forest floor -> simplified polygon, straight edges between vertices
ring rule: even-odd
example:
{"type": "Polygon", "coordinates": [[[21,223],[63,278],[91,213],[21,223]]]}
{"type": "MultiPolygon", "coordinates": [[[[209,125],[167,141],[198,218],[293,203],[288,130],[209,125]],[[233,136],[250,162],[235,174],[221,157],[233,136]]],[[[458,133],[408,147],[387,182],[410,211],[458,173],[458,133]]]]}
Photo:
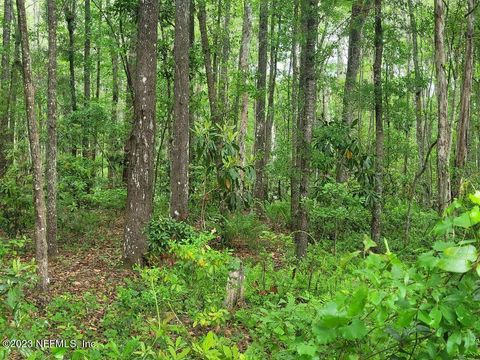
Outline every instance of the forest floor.
{"type": "MultiPolygon", "coordinates": [[[[132,270],[124,267],[122,261],[122,249],[123,227],[124,220],[123,213],[119,213],[118,216],[113,217],[106,221],[102,221],[92,234],[74,239],[69,239],[69,243],[60,244],[58,256],[49,259],[50,299],[66,295],[71,296],[74,301],[83,301],[85,293],[90,293],[95,297],[99,306],[84,318],[83,327],[94,333],[101,333],[101,322],[108,307],[115,300],[117,287],[124,285],[126,279],[136,277],[136,273],[132,270]]],[[[22,261],[28,262],[34,258],[33,250],[28,252],[22,257],[22,261]]],[[[26,295],[33,303],[38,303],[38,300],[33,292],[26,295]]]]}

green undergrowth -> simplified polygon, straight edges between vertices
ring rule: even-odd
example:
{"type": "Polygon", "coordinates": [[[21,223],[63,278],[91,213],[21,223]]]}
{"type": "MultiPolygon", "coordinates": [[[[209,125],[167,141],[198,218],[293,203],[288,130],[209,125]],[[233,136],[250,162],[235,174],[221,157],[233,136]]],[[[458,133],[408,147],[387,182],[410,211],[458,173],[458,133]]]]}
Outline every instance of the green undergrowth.
{"type": "MultiPolygon", "coordinates": [[[[139,275],[117,288],[114,299],[105,307],[101,300],[88,292],[81,297],[64,294],[52,299],[45,309],[40,310],[29,298],[35,278],[35,264],[24,263],[14,256],[22,247],[22,242],[2,242],[0,284],[0,333],[7,339],[28,339],[61,338],[69,341],[70,346],[26,349],[0,348],[0,358],[6,359],[18,353],[29,359],[310,359],[475,359],[480,355],[478,349],[480,298],[480,272],[478,246],[480,215],[480,192],[463,201],[456,201],[449,207],[444,218],[429,231],[429,236],[438,239],[426,250],[420,250],[407,256],[396,253],[388,240],[378,245],[364,235],[357,249],[350,251],[339,251],[335,256],[320,243],[310,245],[307,257],[299,264],[292,254],[294,248],[291,236],[272,232],[262,226],[243,233],[245,243],[256,241],[255,256],[241,261],[229,246],[218,246],[219,233],[212,231],[203,232],[184,225],[176,225],[160,219],[150,227],[150,237],[158,240],[158,246],[151,246],[151,253],[163,254],[161,264],[137,269],[139,275]],[[245,274],[245,302],[230,311],[224,308],[225,291],[229,272],[242,268],[245,274]],[[82,340],[95,342],[94,348],[72,348],[71,343],[82,344],[82,340]],[[88,318],[99,316],[98,328],[89,327],[88,318]],[[270,250],[281,246],[286,250],[278,254],[270,250]]],[[[243,220],[231,218],[237,231],[257,220],[248,217],[243,220]]]]}

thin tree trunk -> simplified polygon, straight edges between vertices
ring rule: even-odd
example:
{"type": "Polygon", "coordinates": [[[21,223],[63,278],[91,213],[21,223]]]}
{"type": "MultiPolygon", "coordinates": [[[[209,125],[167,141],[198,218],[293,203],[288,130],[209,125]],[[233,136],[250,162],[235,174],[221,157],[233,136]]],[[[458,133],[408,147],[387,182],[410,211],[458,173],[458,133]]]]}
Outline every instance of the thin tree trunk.
{"type": "Polygon", "coordinates": [[[153,202],[155,131],[156,99],[157,37],[157,28],[159,4],[157,0],[144,0],[139,2],[138,19],[138,36],[136,54],[137,61],[136,66],[134,88],[134,122],[129,141],[130,146],[128,154],[129,158],[128,167],[126,219],[124,237],[124,260],[128,265],[143,264],[143,256],[147,250],[147,243],[145,228],[152,216],[153,202]]]}
{"type": "Polygon", "coordinates": [[[22,60],[26,113],[30,146],[32,164],[33,180],[33,194],[35,206],[35,234],[36,254],[37,270],[39,278],[39,288],[42,293],[46,293],[48,289],[49,278],[48,277],[48,258],[47,251],[48,247],[46,237],[46,209],[44,191],[44,184],[40,145],[39,132],[35,111],[35,91],[32,78],[32,73],[31,60],[28,37],[28,33],[24,0],[16,0],[17,6],[19,31],[21,38],[22,60]]]}
{"type": "Polygon", "coordinates": [[[175,0],[175,29],[174,52],[175,71],[174,86],[174,107],[173,140],[171,155],[170,189],[171,193],[170,202],[170,216],[177,220],[185,220],[188,215],[189,181],[188,166],[189,168],[189,92],[190,88],[189,79],[189,67],[190,29],[189,25],[190,15],[190,0],[175,0]]]}
{"type": "MultiPolygon", "coordinates": [[[[273,137],[274,116],[275,112],[274,107],[274,101],[276,82],[277,66],[278,52],[280,37],[279,39],[281,28],[281,19],[278,15],[277,26],[277,34],[276,38],[273,36],[275,27],[275,14],[271,14],[271,31],[270,54],[270,65],[268,86],[267,112],[265,134],[265,150],[264,163],[266,167],[270,161],[270,156],[272,151],[273,137]]],[[[264,176],[264,192],[266,199],[268,196],[268,175],[265,171],[264,176]]],[[[275,8],[275,2],[272,2],[272,8],[275,8]]]]}
{"type": "MultiPolygon", "coordinates": [[[[91,6],[90,0],[85,0],[85,30],[84,53],[84,106],[87,107],[89,106],[91,95],[91,58],[90,54],[91,46],[91,6]]],[[[89,136],[90,129],[83,126],[82,152],[84,158],[91,157],[90,151],[89,136]]]]}
{"type": "Polygon", "coordinates": [[[48,0],[47,4],[48,30],[48,74],[47,107],[48,117],[47,124],[48,128],[47,157],[47,169],[46,173],[47,189],[47,235],[48,251],[49,255],[56,255],[58,251],[57,242],[57,147],[57,132],[56,128],[57,120],[57,102],[56,97],[57,75],[57,59],[56,28],[57,24],[55,0],[48,0]]]}
{"type": "Polygon", "coordinates": [[[298,138],[296,154],[298,158],[296,171],[299,173],[298,192],[299,196],[298,209],[296,213],[294,238],[296,245],[296,255],[298,259],[304,258],[307,252],[308,240],[308,220],[307,207],[305,201],[307,199],[309,183],[311,154],[310,145],[312,137],[312,129],[315,118],[316,100],[316,50],[318,19],[318,0],[302,0],[302,62],[300,80],[301,85],[300,89],[303,93],[301,99],[301,110],[300,123],[298,127],[298,138]]]}
{"type": "Polygon", "coordinates": [[[3,177],[8,166],[7,151],[10,145],[8,140],[10,139],[8,126],[9,118],[8,116],[9,112],[9,102],[10,96],[8,95],[8,91],[10,76],[10,53],[11,31],[11,26],[13,15],[13,7],[12,0],[4,0],[3,32],[2,37],[1,75],[0,84],[1,89],[0,110],[0,178],[3,177]]]}
{"type": "Polygon", "coordinates": [[[422,116],[422,98],[421,71],[419,63],[417,32],[417,26],[414,9],[413,0],[408,0],[408,5],[410,21],[410,25],[412,34],[412,58],[414,66],[415,82],[415,104],[416,126],[416,139],[418,151],[418,170],[422,169],[423,163],[425,142],[424,139],[423,128],[424,128],[422,116]]]}
{"type": "Polygon", "coordinates": [[[292,62],[292,82],[291,87],[292,91],[291,112],[291,124],[292,158],[290,182],[291,192],[291,230],[296,229],[297,226],[295,222],[298,217],[299,193],[299,177],[296,171],[298,168],[297,146],[298,140],[298,129],[297,129],[299,114],[299,79],[297,59],[298,48],[299,26],[298,16],[299,8],[299,0],[295,0],[294,6],[292,46],[291,52],[292,62]]]}
{"type": "Polygon", "coordinates": [[[265,109],[266,87],[267,58],[268,42],[268,0],[260,0],[259,30],[258,37],[259,46],[258,49],[257,86],[257,91],[255,111],[255,140],[254,144],[255,170],[256,176],[254,190],[254,195],[256,199],[261,201],[265,200],[264,171],[265,173],[265,142],[266,122],[265,109]]]}
{"type": "MultiPolygon", "coordinates": [[[[75,72],[75,42],[74,36],[76,11],[75,0],[67,0],[65,7],[65,19],[67,23],[68,35],[69,42],[68,43],[68,51],[69,73],[70,89],[71,105],[71,109],[74,113],[77,109],[76,89],[75,72]]],[[[71,152],[73,156],[77,155],[78,148],[77,143],[78,139],[72,137],[71,142],[71,152]]]]}
{"type": "Polygon", "coordinates": [[[228,93],[228,65],[230,54],[230,35],[229,31],[230,23],[230,1],[226,1],[224,5],[225,7],[225,12],[223,21],[222,38],[222,52],[221,56],[219,77],[218,96],[220,109],[219,110],[221,115],[219,116],[225,121],[228,117],[229,112],[228,93]]]}
{"type": "MultiPolygon", "coordinates": [[[[360,59],[362,40],[363,27],[369,11],[371,0],[355,0],[352,5],[351,18],[350,22],[349,35],[348,58],[343,97],[342,120],[344,126],[350,128],[353,122],[353,115],[354,95],[358,72],[360,65],[360,59]]],[[[341,153],[337,165],[336,178],[337,182],[345,182],[347,178],[345,159],[346,154],[341,153]]]]}
{"type": "Polygon", "coordinates": [[[383,139],[382,86],[382,76],[383,37],[382,22],[382,0],[375,0],[375,37],[374,41],[375,47],[375,58],[373,70],[374,74],[375,118],[376,141],[375,162],[375,174],[374,187],[375,195],[372,213],[372,227],[371,225],[372,239],[379,244],[381,233],[381,220],[382,212],[383,190],[383,168],[384,148],[383,139]]]}
{"type": "Polygon", "coordinates": [[[454,171],[453,192],[452,196],[455,197],[459,195],[462,184],[463,169],[466,163],[468,147],[468,131],[470,127],[471,109],[471,98],[473,74],[473,63],[474,51],[473,47],[474,25],[474,0],[468,0],[467,32],[466,35],[466,46],[464,72],[463,79],[463,87],[461,95],[461,104],[457,132],[457,141],[455,165],[454,171]]]}
{"type": "Polygon", "coordinates": [[[242,167],[245,167],[246,163],[246,150],[245,145],[248,123],[248,107],[249,99],[248,92],[246,88],[246,84],[248,75],[248,63],[250,47],[250,43],[252,32],[252,12],[250,0],[244,0],[244,12],[242,30],[242,36],[239,57],[239,70],[238,93],[236,100],[235,111],[235,119],[238,119],[238,105],[240,97],[241,99],[241,106],[239,124],[239,136],[238,140],[239,144],[239,154],[242,167]]]}
{"type": "Polygon", "coordinates": [[[443,0],[435,0],[435,56],[437,83],[436,89],[438,102],[438,133],[437,156],[438,195],[438,211],[442,215],[450,200],[450,183],[449,166],[450,132],[450,125],[447,116],[447,83],[445,70],[446,62],[444,37],[445,19],[445,5],[443,0]]]}
{"type": "MultiPolygon", "coordinates": [[[[100,92],[101,68],[101,45],[98,41],[96,45],[97,49],[96,54],[97,55],[96,68],[96,87],[95,98],[97,101],[99,100],[100,92]]],[[[99,5],[98,3],[100,14],[102,11],[102,0],[99,0],[99,5]]],[[[98,25],[101,29],[101,23],[102,25],[101,17],[98,25]]]]}

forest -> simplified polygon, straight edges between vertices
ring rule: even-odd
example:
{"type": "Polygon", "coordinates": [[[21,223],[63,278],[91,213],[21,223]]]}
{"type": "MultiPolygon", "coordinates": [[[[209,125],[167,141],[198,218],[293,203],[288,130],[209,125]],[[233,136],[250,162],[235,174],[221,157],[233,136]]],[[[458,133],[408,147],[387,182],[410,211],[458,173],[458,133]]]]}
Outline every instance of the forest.
{"type": "Polygon", "coordinates": [[[0,359],[158,359],[255,360],[480,359],[480,97],[480,8],[477,0],[2,0],[0,64],[0,359]]]}

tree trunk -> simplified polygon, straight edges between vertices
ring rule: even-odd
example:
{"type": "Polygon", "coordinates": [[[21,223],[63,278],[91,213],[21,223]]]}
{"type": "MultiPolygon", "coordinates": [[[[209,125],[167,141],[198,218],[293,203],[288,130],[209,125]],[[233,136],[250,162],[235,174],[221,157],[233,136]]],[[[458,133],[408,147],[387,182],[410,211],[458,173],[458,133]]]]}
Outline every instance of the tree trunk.
{"type": "Polygon", "coordinates": [[[382,12],[382,0],[375,0],[375,36],[374,40],[375,48],[375,57],[373,70],[374,72],[374,86],[375,108],[375,127],[376,131],[375,164],[375,172],[374,187],[375,195],[372,213],[372,223],[371,228],[372,238],[377,244],[380,242],[381,230],[381,224],[383,193],[383,167],[384,147],[382,103],[382,67],[383,45],[382,12]]]}
{"type": "Polygon", "coordinates": [[[299,198],[298,209],[294,215],[295,219],[294,239],[296,244],[296,255],[298,259],[302,259],[307,253],[308,239],[308,217],[306,203],[309,183],[311,154],[310,145],[312,137],[312,129],[316,113],[316,49],[318,18],[318,0],[302,0],[302,62],[300,78],[301,88],[301,116],[299,116],[300,122],[298,127],[297,148],[296,155],[298,159],[297,166],[294,170],[299,174],[298,189],[299,198]]]}
{"type": "Polygon", "coordinates": [[[240,112],[238,141],[239,145],[239,154],[242,167],[245,167],[246,163],[246,152],[245,145],[248,123],[248,105],[249,101],[248,92],[246,88],[246,84],[248,76],[248,63],[250,47],[250,43],[252,32],[252,12],[250,0],[244,0],[244,11],[241,43],[239,57],[239,64],[238,66],[239,70],[238,93],[235,108],[235,120],[238,116],[238,104],[241,97],[241,108],[240,112]]]}
{"type": "Polygon", "coordinates": [[[436,89],[438,105],[438,133],[437,156],[438,195],[438,211],[442,215],[450,201],[450,183],[449,166],[450,132],[450,127],[447,116],[447,83],[445,70],[446,62],[444,38],[445,18],[445,5],[443,0],[435,0],[435,59],[437,83],[436,89]]]}
{"type": "MultiPolygon", "coordinates": [[[[271,23],[270,30],[271,28],[270,57],[270,65],[268,85],[267,111],[265,135],[265,150],[264,163],[266,167],[270,161],[270,157],[273,146],[273,140],[274,114],[275,114],[274,107],[274,99],[276,83],[277,65],[278,52],[280,37],[279,39],[281,28],[281,17],[278,15],[277,26],[277,34],[276,38],[273,36],[275,27],[275,14],[272,12],[271,19],[271,23]]],[[[264,176],[264,192],[266,199],[268,196],[268,175],[265,171],[264,176]]],[[[272,8],[275,8],[275,2],[272,3],[272,8]]]]}
{"type": "Polygon", "coordinates": [[[33,194],[35,206],[35,234],[36,254],[37,270],[39,278],[39,289],[44,294],[48,289],[49,278],[48,277],[48,260],[47,251],[48,247],[46,237],[46,209],[44,191],[44,183],[39,135],[39,131],[36,117],[34,99],[35,101],[35,91],[32,78],[31,58],[30,53],[24,0],[17,0],[18,23],[21,39],[22,61],[26,112],[32,165],[33,179],[33,194]]]}
{"type": "Polygon", "coordinates": [[[414,8],[413,0],[408,0],[408,5],[412,38],[412,58],[414,66],[415,82],[415,104],[416,126],[416,139],[418,151],[418,167],[419,171],[423,167],[424,149],[425,145],[423,131],[424,126],[422,116],[422,87],[421,83],[422,79],[421,71],[419,63],[417,32],[417,27],[414,8]]]}
{"type": "Polygon", "coordinates": [[[255,170],[256,176],[254,190],[254,196],[257,200],[261,201],[265,200],[265,191],[264,180],[265,162],[264,155],[265,157],[266,123],[265,109],[266,87],[267,58],[268,42],[268,0],[260,0],[259,28],[258,39],[258,56],[257,79],[257,91],[255,111],[255,140],[254,144],[255,170]]]}
{"type": "Polygon", "coordinates": [[[471,108],[471,104],[470,106],[472,88],[474,51],[473,47],[474,25],[474,0],[468,0],[467,32],[466,35],[466,45],[463,86],[461,97],[461,104],[457,132],[457,141],[455,165],[454,171],[453,192],[452,196],[455,197],[459,195],[462,184],[463,169],[466,163],[468,147],[468,132],[470,128],[471,108]]]}
{"type": "Polygon", "coordinates": [[[136,54],[137,61],[136,66],[134,88],[134,122],[129,141],[130,145],[128,167],[126,220],[124,236],[124,260],[127,265],[143,264],[143,256],[147,250],[147,240],[145,232],[145,228],[152,216],[153,204],[154,161],[155,139],[156,93],[157,43],[157,28],[159,4],[157,0],[145,0],[139,1],[138,20],[138,35],[136,54]]]}
{"type": "Polygon", "coordinates": [[[230,54],[230,35],[229,31],[230,23],[230,1],[226,1],[224,5],[225,7],[225,12],[223,21],[222,38],[222,51],[220,65],[218,93],[219,105],[221,107],[219,110],[221,115],[219,116],[225,121],[228,117],[229,112],[228,93],[228,65],[230,54]]]}
{"type": "Polygon", "coordinates": [[[56,255],[58,250],[57,247],[57,132],[56,128],[57,118],[57,102],[56,97],[57,75],[57,60],[56,27],[57,25],[55,0],[48,0],[47,5],[48,29],[48,72],[47,107],[48,117],[47,124],[48,128],[47,157],[47,169],[46,173],[47,189],[47,235],[48,251],[49,255],[56,255]]]}
{"type": "Polygon", "coordinates": [[[292,83],[291,87],[292,91],[291,112],[291,124],[292,158],[290,182],[291,198],[291,230],[296,229],[297,226],[295,222],[298,217],[299,193],[299,177],[296,171],[298,168],[297,145],[298,139],[298,130],[297,128],[299,116],[299,79],[297,59],[298,48],[299,26],[298,16],[299,8],[299,0],[295,0],[294,6],[292,44],[291,52],[292,64],[292,83]]]}
{"type": "Polygon", "coordinates": [[[170,203],[170,216],[177,220],[185,220],[188,215],[189,181],[188,169],[189,165],[189,63],[190,34],[189,32],[190,8],[190,0],[175,0],[175,29],[174,52],[175,73],[174,84],[174,107],[173,140],[171,155],[170,190],[171,192],[170,203]]]}
{"type": "MultiPolygon", "coordinates": [[[[91,94],[91,58],[90,54],[91,46],[91,11],[90,0],[85,0],[85,30],[84,53],[84,107],[88,107],[90,102],[91,94]]],[[[82,148],[82,154],[84,158],[91,157],[90,151],[89,136],[90,128],[89,130],[86,126],[82,126],[83,131],[82,148]]]]}
{"type": "MultiPolygon", "coordinates": [[[[371,0],[355,0],[352,5],[351,18],[349,28],[349,37],[348,54],[347,67],[344,88],[343,98],[342,121],[345,127],[350,128],[353,122],[353,116],[354,112],[353,106],[355,102],[355,88],[357,81],[357,77],[360,65],[360,59],[362,40],[363,27],[370,8],[371,0]]],[[[345,162],[345,154],[341,153],[340,158],[337,164],[336,178],[337,182],[342,182],[346,181],[347,177],[345,162]]]]}
{"type": "Polygon", "coordinates": [[[75,19],[75,0],[69,0],[65,7],[65,18],[67,23],[68,35],[69,39],[68,54],[69,67],[70,83],[71,105],[72,111],[76,111],[77,109],[75,82],[75,52],[74,41],[75,19]]]}
{"type": "Polygon", "coordinates": [[[218,114],[217,110],[216,91],[216,87],[211,57],[210,48],[208,37],[208,32],[206,22],[206,15],[205,0],[200,0],[198,3],[198,18],[201,37],[202,50],[203,52],[205,69],[207,81],[207,86],[209,101],[210,109],[210,113],[212,120],[214,124],[218,124],[219,122],[218,114]]]}
{"type": "Polygon", "coordinates": [[[8,116],[9,112],[9,101],[10,97],[8,91],[10,76],[10,52],[11,26],[13,15],[13,7],[12,0],[4,0],[3,32],[2,37],[1,77],[0,81],[1,93],[2,95],[0,101],[0,178],[3,177],[8,166],[7,151],[10,145],[8,140],[10,139],[8,126],[9,118],[8,116]]]}

